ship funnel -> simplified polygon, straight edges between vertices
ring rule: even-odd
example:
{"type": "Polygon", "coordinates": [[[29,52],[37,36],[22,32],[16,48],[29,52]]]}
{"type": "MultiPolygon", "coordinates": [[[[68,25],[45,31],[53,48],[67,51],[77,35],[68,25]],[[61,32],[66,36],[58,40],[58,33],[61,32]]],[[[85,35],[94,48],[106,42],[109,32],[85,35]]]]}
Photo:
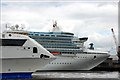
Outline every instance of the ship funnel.
{"type": "Polygon", "coordinates": [[[94,50],[94,46],[93,45],[95,44],[91,43],[88,45],[90,45],[89,49],[92,50],[94,50]]]}

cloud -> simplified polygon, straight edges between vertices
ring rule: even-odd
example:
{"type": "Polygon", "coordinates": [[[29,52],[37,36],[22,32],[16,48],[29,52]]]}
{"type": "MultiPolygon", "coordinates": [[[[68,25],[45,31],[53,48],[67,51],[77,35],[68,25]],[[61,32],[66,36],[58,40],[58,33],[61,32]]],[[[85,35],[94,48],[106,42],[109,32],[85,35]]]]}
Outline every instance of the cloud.
{"type": "Polygon", "coordinates": [[[53,1],[56,2],[61,2],[61,1],[64,2],[70,2],[73,1],[71,2],[75,1],[79,2],[77,1],[88,2],[118,2],[120,0],[89,0],[91,1],[87,0],[59,0],[59,1],[57,0],[4,0],[1,2],[45,2],[43,1],[47,2],[51,1],[50,2],[52,1],[53,3],[53,1]]]}
{"type": "MultiPolygon", "coordinates": [[[[88,36],[89,38],[89,39],[86,44],[90,44],[88,43],[92,42],[94,43],[96,48],[109,50],[113,46],[114,42],[113,44],[112,34],[110,30],[112,28],[114,28],[115,34],[118,35],[117,30],[118,32],[118,9],[117,0],[112,2],[110,2],[106,0],[107,1],[97,2],[99,1],[93,2],[95,1],[90,2],[86,1],[87,2],[71,1],[66,2],[62,1],[61,2],[55,1],[39,1],[35,2],[35,1],[30,2],[24,1],[26,2],[17,2],[11,1],[13,2],[7,1],[3,1],[2,4],[2,24],[4,24],[8,22],[12,24],[17,24],[15,23],[21,24],[25,24],[27,28],[31,31],[50,31],[52,28],[53,20],[57,20],[58,24],[63,31],[71,32],[75,33],[76,36],[81,37],[88,36]],[[107,42],[106,40],[107,38],[107,42]]],[[[3,30],[3,25],[2,28],[3,30]]],[[[89,45],[85,45],[87,46],[89,45]]]]}

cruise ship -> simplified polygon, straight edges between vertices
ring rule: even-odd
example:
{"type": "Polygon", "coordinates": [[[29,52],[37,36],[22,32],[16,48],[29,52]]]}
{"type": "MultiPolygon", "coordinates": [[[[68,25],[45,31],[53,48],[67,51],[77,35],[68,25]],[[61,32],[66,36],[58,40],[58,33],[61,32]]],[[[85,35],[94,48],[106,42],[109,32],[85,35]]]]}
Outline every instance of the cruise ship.
{"type": "Polygon", "coordinates": [[[1,51],[0,58],[0,78],[5,79],[22,78],[32,78],[32,73],[39,69],[40,69],[50,62],[55,59],[55,56],[50,53],[37,42],[33,39],[25,35],[18,34],[6,33],[1,33],[0,36],[0,47],[1,45],[0,50],[1,51]]]}
{"type": "Polygon", "coordinates": [[[81,38],[75,37],[73,33],[68,32],[64,32],[60,30],[59,26],[57,26],[57,22],[56,21],[53,25],[53,30],[50,32],[29,32],[29,36],[34,39],[44,47],[51,53],[57,57],[56,60],[55,60],[51,62],[41,69],[39,70],[89,70],[93,68],[101,63],[109,57],[109,56],[108,52],[98,51],[90,50],[86,50],[84,47],[84,42],[87,41],[88,38],[86,37],[81,38]]]}
{"type": "Polygon", "coordinates": [[[38,42],[39,43],[45,48],[52,54],[57,57],[56,58],[56,59],[51,62],[43,67],[44,68],[37,69],[40,70],[58,70],[56,71],[61,70],[89,70],[93,68],[101,63],[109,57],[109,56],[108,52],[99,51],[91,50],[86,50],[84,46],[84,42],[87,41],[88,38],[87,37],[79,38],[73,35],[75,34],[68,32],[64,32],[60,30],[59,26],[57,26],[57,22],[56,21],[53,25],[53,30],[50,32],[39,32],[25,31],[21,30],[7,31],[9,33],[22,34],[27,35],[38,42]]]}

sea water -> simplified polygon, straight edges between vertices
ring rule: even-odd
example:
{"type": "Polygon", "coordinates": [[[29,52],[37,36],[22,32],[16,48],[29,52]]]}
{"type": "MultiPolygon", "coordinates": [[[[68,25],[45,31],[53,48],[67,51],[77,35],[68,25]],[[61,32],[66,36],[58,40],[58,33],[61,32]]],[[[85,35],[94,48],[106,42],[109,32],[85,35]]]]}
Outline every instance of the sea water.
{"type": "Polygon", "coordinates": [[[39,80],[43,79],[41,80],[120,80],[120,72],[116,71],[111,72],[105,71],[75,71],[71,72],[67,71],[68,72],[63,71],[65,72],[39,72],[33,73],[33,80],[38,79],[39,80]]]}
{"type": "Polygon", "coordinates": [[[71,71],[73,72],[69,71],[55,72],[49,72],[45,71],[47,72],[36,72],[32,74],[33,78],[31,79],[4,79],[7,80],[120,80],[120,72],[116,71],[109,72],[107,71],[71,71]]]}

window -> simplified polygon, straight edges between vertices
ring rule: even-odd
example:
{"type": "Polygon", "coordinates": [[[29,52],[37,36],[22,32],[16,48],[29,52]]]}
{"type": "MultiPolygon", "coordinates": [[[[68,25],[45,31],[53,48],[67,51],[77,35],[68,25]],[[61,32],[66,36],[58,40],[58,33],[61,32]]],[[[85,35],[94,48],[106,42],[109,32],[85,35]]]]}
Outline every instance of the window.
{"type": "Polygon", "coordinates": [[[33,47],[33,53],[37,53],[38,51],[36,47],[33,47]]]}
{"type": "Polygon", "coordinates": [[[35,36],[39,36],[39,34],[35,34],[35,36]]]}
{"type": "Polygon", "coordinates": [[[45,36],[43,35],[41,34],[41,36],[45,36]]]}
{"type": "Polygon", "coordinates": [[[46,35],[44,36],[48,36],[50,35],[46,35]]]}
{"type": "Polygon", "coordinates": [[[13,35],[9,34],[10,37],[13,35]]]}
{"type": "Polygon", "coordinates": [[[94,56],[94,60],[96,57],[97,56],[94,56]]]}
{"type": "Polygon", "coordinates": [[[27,48],[30,49],[30,47],[27,48]]]}
{"type": "Polygon", "coordinates": [[[93,60],[95,60],[97,57],[98,56],[94,56],[93,60]]]}
{"type": "Polygon", "coordinates": [[[0,44],[0,46],[22,46],[26,41],[26,39],[0,39],[0,42],[2,42],[2,44],[0,44]]]}
{"type": "Polygon", "coordinates": [[[56,35],[51,35],[52,37],[56,35]]]}

